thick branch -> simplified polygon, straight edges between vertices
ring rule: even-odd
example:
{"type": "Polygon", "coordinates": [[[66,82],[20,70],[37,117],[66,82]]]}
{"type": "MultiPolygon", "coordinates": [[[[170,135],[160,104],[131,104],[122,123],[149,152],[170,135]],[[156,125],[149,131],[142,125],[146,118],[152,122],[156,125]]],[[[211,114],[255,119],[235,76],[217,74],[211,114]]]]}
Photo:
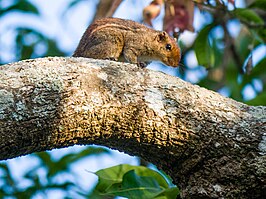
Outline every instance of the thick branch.
{"type": "Polygon", "coordinates": [[[266,107],[256,107],[248,106],[168,75],[146,69],[141,69],[134,65],[129,64],[80,58],[42,58],[44,59],[29,60],[6,65],[0,67],[0,159],[7,159],[35,152],[65,147],[77,144],[99,144],[140,156],[156,165],[168,173],[181,188],[183,198],[262,198],[266,191],[266,107]]]}

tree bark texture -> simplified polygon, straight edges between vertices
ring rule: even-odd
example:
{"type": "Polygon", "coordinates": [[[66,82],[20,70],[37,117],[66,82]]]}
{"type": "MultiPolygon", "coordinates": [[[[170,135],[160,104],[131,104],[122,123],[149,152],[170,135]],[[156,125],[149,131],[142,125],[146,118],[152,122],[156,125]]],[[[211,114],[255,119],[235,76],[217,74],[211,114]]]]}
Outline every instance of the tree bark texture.
{"type": "Polygon", "coordinates": [[[263,198],[266,194],[266,107],[260,106],[255,107],[246,105],[220,95],[216,93],[165,74],[147,69],[143,69],[131,64],[81,58],[67,58],[49,57],[39,59],[23,61],[6,65],[0,67],[0,159],[4,160],[39,151],[43,151],[75,145],[95,144],[105,146],[139,156],[153,163],[170,175],[181,190],[181,198],[263,198]]]}

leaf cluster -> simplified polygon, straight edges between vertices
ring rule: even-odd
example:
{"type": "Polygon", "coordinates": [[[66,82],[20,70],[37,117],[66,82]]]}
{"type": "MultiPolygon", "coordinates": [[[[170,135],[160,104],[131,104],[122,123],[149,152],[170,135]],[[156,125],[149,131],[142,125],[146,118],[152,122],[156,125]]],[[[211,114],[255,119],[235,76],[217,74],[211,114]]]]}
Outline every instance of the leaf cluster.
{"type": "Polygon", "coordinates": [[[100,170],[95,173],[99,179],[94,191],[90,194],[89,198],[95,198],[99,199],[111,197],[120,196],[132,199],[154,199],[152,198],[161,199],[168,199],[177,198],[179,191],[177,187],[170,184],[168,182],[164,176],[156,171],[142,166],[135,166],[124,164],[100,170]]]}
{"type": "Polygon", "coordinates": [[[266,21],[262,18],[265,14],[266,1],[262,0],[257,0],[249,6],[245,8],[235,8],[231,10],[224,4],[215,5],[211,4],[204,4],[208,11],[201,11],[210,13],[212,21],[200,30],[191,48],[184,47],[186,51],[194,51],[199,65],[205,67],[208,73],[197,83],[201,86],[217,91],[226,90],[226,95],[238,101],[241,101],[251,105],[265,105],[266,103],[265,93],[266,81],[265,61],[266,59],[266,48],[265,44],[266,40],[266,21]],[[253,94],[252,98],[248,92],[246,92],[248,88],[253,94]],[[265,54],[260,57],[255,56],[260,53],[265,54]],[[257,10],[261,11],[261,14],[258,14],[257,10]]]}
{"type": "MultiPolygon", "coordinates": [[[[13,198],[22,198],[20,199],[37,197],[46,198],[48,193],[51,191],[59,193],[66,198],[73,198],[80,197],[86,195],[89,191],[82,189],[79,185],[79,179],[76,178],[75,174],[71,171],[71,167],[83,159],[96,155],[105,154],[109,154],[110,151],[107,149],[99,147],[91,147],[91,146],[77,153],[69,153],[65,155],[58,159],[54,158],[51,152],[42,152],[31,155],[26,159],[33,162],[32,167],[28,170],[22,173],[21,179],[19,179],[15,176],[13,174],[14,171],[11,170],[9,164],[4,163],[0,163],[0,198],[12,197],[13,198]]],[[[17,165],[17,169],[20,167],[17,165]]]]}
{"type": "MultiPolygon", "coordinates": [[[[21,24],[19,25],[15,24],[9,26],[5,29],[0,30],[0,35],[4,35],[6,32],[10,32],[14,33],[14,48],[9,52],[13,54],[11,61],[17,61],[32,58],[47,56],[64,56],[65,52],[59,48],[57,42],[53,39],[42,33],[42,31],[34,27],[21,24]]],[[[15,0],[10,2],[6,5],[0,4],[0,20],[5,20],[8,16],[13,15],[28,15],[41,21],[41,14],[38,9],[34,4],[27,0],[15,0]]],[[[9,46],[7,47],[2,47],[2,50],[9,51],[9,46]]],[[[0,58],[0,65],[7,63],[1,60],[1,55],[0,58]]]]}

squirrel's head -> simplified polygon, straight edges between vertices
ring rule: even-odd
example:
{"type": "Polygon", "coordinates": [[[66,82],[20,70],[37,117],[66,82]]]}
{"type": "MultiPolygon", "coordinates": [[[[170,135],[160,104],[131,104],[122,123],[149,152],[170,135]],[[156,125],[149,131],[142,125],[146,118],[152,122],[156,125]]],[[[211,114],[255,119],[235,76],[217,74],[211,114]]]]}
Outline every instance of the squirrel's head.
{"type": "Polygon", "coordinates": [[[160,61],[169,66],[176,67],[177,67],[180,61],[181,57],[181,52],[176,40],[168,35],[165,31],[160,31],[162,32],[158,32],[155,39],[159,48],[158,49],[158,55],[157,55],[160,61]]]}

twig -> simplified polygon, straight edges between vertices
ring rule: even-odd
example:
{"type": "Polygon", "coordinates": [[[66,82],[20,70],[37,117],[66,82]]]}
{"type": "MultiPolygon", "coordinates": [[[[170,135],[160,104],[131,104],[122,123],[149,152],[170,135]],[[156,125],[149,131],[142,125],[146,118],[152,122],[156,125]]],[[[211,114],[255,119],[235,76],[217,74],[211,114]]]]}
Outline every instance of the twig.
{"type": "Polygon", "coordinates": [[[243,74],[244,73],[241,60],[240,61],[240,57],[239,57],[237,52],[236,51],[236,50],[232,37],[231,37],[229,32],[224,22],[222,25],[222,26],[224,30],[225,35],[224,38],[225,36],[225,41],[230,50],[232,54],[233,59],[235,62],[238,69],[241,74],[243,74]]]}

